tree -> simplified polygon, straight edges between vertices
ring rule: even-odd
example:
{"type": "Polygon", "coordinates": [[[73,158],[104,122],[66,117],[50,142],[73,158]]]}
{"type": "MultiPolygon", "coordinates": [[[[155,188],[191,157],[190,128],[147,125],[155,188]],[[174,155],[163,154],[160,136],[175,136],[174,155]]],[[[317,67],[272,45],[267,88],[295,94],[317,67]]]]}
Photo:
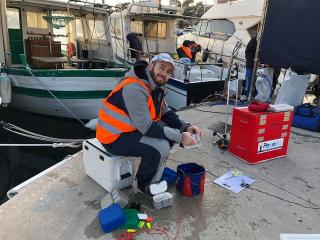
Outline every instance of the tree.
{"type": "Polygon", "coordinates": [[[180,1],[178,0],[170,0],[170,3],[168,4],[173,5],[180,7],[182,7],[182,5],[180,1]]]}
{"type": "Polygon", "coordinates": [[[197,17],[201,17],[204,13],[205,11],[205,7],[202,2],[198,2],[195,7],[196,9],[196,11],[195,12],[197,17]]]}
{"type": "Polygon", "coordinates": [[[183,8],[191,7],[189,6],[192,5],[194,2],[194,0],[185,0],[182,5],[183,8]]]}
{"type": "Polygon", "coordinates": [[[186,20],[180,19],[182,20],[178,20],[177,22],[177,26],[179,29],[183,29],[190,25],[190,23],[186,20]]]}
{"type": "Polygon", "coordinates": [[[195,6],[193,3],[194,3],[194,0],[185,0],[182,5],[184,11],[183,15],[187,16],[200,17],[204,14],[204,6],[202,2],[198,2],[195,6]]]}

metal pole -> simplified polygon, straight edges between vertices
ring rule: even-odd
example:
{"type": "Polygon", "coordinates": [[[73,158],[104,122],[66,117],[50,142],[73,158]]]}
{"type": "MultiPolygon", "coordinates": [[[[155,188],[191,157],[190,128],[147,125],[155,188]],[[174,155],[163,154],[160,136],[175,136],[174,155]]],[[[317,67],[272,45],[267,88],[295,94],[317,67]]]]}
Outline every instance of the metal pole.
{"type": "MultiPolygon", "coordinates": [[[[3,0],[1,1],[0,2],[1,23],[2,33],[3,38],[3,42],[4,52],[10,52],[10,48],[8,32],[7,18],[6,9],[6,0],[3,0]]],[[[4,55],[5,63],[8,65],[12,64],[11,63],[11,59],[9,55],[5,54],[4,55]]]]}
{"type": "Polygon", "coordinates": [[[234,55],[233,53],[230,60],[230,64],[228,69],[227,80],[227,97],[226,110],[225,129],[224,133],[226,136],[227,132],[228,118],[229,113],[228,112],[229,105],[230,91],[230,83],[231,71],[233,60],[234,55]]]}
{"type": "Polygon", "coordinates": [[[124,34],[125,36],[125,31],[123,21],[123,17],[122,12],[124,8],[123,9],[123,5],[122,4],[120,11],[121,26],[122,32],[121,30],[122,34],[123,49],[124,59],[124,63],[125,65],[127,61],[126,60],[126,54],[125,43],[125,39],[123,38],[125,38],[124,34]]]}
{"type": "Polygon", "coordinates": [[[267,13],[269,2],[269,0],[265,0],[264,3],[263,13],[263,17],[260,24],[259,31],[257,37],[257,43],[255,55],[254,64],[251,81],[249,94],[248,98],[248,102],[251,102],[253,95],[254,88],[256,81],[256,75],[259,59],[259,55],[261,39],[264,28],[267,13]]]}
{"type": "Polygon", "coordinates": [[[159,23],[157,20],[157,28],[156,35],[157,33],[156,38],[156,54],[158,54],[159,48],[159,30],[158,32],[159,28],[159,23]]]}

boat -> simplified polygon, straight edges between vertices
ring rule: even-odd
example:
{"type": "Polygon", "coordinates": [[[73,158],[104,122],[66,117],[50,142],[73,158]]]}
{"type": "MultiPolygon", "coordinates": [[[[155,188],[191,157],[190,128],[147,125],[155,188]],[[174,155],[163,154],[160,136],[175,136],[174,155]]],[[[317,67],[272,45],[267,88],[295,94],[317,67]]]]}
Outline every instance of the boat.
{"type": "Polygon", "coordinates": [[[0,46],[0,62],[7,62],[3,70],[11,80],[12,90],[12,99],[8,107],[25,111],[52,116],[67,118],[76,118],[84,120],[89,120],[97,117],[101,102],[129,69],[125,66],[114,63],[110,34],[108,30],[110,25],[109,16],[112,8],[107,5],[91,3],[88,1],[76,1],[30,0],[9,0],[1,2],[1,34],[4,33],[0,46]]]}
{"type": "Polygon", "coordinates": [[[160,52],[175,53],[176,49],[176,39],[175,35],[176,21],[178,19],[186,18],[182,15],[183,11],[182,8],[171,6],[162,5],[159,1],[145,0],[147,1],[133,1],[133,3],[127,4],[120,4],[116,5],[116,11],[110,15],[111,23],[111,29],[112,45],[114,50],[115,60],[119,63],[125,63],[133,64],[130,53],[130,46],[126,38],[127,34],[134,32],[141,35],[140,39],[143,51],[147,58],[155,55],[160,52]]]}
{"type": "Polygon", "coordinates": [[[118,63],[132,65],[135,60],[131,56],[131,49],[126,37],[131,32],[137,33],[141,42],[144,59],[149,60],[153,56],[161,52],[167,52],[176,59],[176,68],[175,75],[170,79],[166,85],[167,90],[166,99],[169,106],[174,109],[180,109],[187,106],[193,102],[199,102],[215,93],[223,90],[227,76],[228,69],[215,66],[211,64],[186,63],[185,61],[178,61],[176,51],[177,46],[176,27],[176,23],[178,19],[194,19],[196,18],[183,16],[183,10],[175,6],[167,6],[163,5],[157,1],[140,1],[132,3],[116,5],[116,11],[110,15],[111,23],[111,36],[115,59],[118,63]]]}
{"type": "Polygon", "coordinates": [[[230,57],[237,42],[240,42],[242,45],[233,60],[238,63],[240,72],[245,72],[245,47],[251,38],[249,32],[252,29],[257,29],[258,24],[261,20],[262,16],[264,0],[242,0],[240,1],[232,1],[216,4],[214,5],[205,12],[194,31],[184,34],[178,38],[177,42],[180,44],[186,39],[193,40],[200,44],[203,50],[207,49],[208,57],[207,63],[217,63],[218,61],[229,62],[230,57]]]}

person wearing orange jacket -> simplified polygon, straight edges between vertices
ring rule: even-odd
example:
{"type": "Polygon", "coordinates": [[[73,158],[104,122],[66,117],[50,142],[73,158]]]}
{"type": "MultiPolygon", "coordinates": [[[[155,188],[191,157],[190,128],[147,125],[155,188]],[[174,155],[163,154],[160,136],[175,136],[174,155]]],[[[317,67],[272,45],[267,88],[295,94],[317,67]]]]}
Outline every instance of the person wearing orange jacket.
{"type": "Polygon", "coordinates": [[[194,41],[184,40],[183,44],[177,49],[177,54],[178,52],[179,59],[182,58],[188,58],[192,61],[190,62],[195,62],[195,60],[197,52],[201,52],[201,46],[194,41]]]}
{"type": "Polygon", "coordinates": [[[186,123],[179,118],[177,114],[168,108],[164,100],[164,91],[163,87],[174,73],[175,65],[173,60],[168,53],[161,53],[152,58],[149,64],[144,61],[138,61],[122,80],[114,89],[103,101],[99,114],[96,136],[110,154],[125,156],[141,157],[141,161],[136,176],[138,184],[138,188],[143,192],[148,193],[150,183],[158,182],[161,179],[166,160],[174,143],[179,143],[183,145],[191,145],[196,143],[191,134],[202,134],[199,128],[186,123]]]}
{"type": "Polygon", "coordinates": [[[184,40],[181,46],[177,49],[177,53],[179,57],[179,59],[182,58],[189,58],[191,61],[192,57],[192,54],[190,46],[191,45],[191,41],[187,40],[184,40]]]}

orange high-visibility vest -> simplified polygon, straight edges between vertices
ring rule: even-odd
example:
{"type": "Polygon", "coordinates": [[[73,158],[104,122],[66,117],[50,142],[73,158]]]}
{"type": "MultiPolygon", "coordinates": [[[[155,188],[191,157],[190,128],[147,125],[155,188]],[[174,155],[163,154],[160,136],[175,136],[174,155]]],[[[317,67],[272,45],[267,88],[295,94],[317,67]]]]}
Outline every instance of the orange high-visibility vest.
{"type": "Polygon", "coordinates": [[[180,47],[186,54],[190,59],[192,59],[192,55],[191,51],[189,47],[186,47],[182,45],[180,47]]]}
{"type": "Polygon", "coordinates": [[[130,132],[137,130],[132,124],[130,117],[121,109],[115,106],[108,102],[108,99],[114,94],[120,90],[126,85],[134,83],[138,83],[148,91],[149,95],[147,102],[151,119],[154,121],[159,121],[161,118],[161,110],[157,117],[156,111],[149,87],[142,81],[136,78],[128,77],[115,87],[111,93],[103,100],[102,105],[99,112],[99,118],[96,130],[96,137],[101,143],[108,144],[113,142],[119,137],[121,133],[130,132]]]}

